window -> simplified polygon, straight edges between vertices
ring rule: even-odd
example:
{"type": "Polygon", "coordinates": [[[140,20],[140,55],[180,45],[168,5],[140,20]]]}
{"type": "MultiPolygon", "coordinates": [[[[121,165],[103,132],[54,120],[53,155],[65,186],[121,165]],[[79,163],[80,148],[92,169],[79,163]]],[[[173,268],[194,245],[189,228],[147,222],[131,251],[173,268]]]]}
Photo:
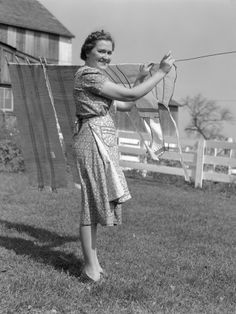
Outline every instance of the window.
{"type": "Polygon", "coordinates": [[[13,60],[13,53],[4,49],[2,51],[2,60],[1,77],[1,83],[10,84],[10,76],[6,59],[9,61],[7,62],[12,62],[13,60]]]}
{"type": "Polygon", "coordinates": [[[13,111],[13,96],[11,88],[0,87],[0,110],[5,111],[13,111]]]}

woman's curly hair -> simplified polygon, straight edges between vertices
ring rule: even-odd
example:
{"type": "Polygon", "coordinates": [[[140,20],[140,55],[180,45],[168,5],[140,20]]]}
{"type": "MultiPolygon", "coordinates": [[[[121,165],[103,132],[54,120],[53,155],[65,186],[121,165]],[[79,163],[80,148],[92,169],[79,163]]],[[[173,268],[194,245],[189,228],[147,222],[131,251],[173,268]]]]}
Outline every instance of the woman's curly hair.
{"type": "Polygon", "coordinates": [[[110,34],[111,33],[106,32],[103,30],[99,31],[96,31],[91,33],[86,39],[81,49],[80,58],[85,61],[87,58],[87,54],[96,46],[96,42],[99,40],[103,40],[110,41],[112,44],[112,50],[114,50],[115,46],[114,40],[113,39],[110,34]]]}

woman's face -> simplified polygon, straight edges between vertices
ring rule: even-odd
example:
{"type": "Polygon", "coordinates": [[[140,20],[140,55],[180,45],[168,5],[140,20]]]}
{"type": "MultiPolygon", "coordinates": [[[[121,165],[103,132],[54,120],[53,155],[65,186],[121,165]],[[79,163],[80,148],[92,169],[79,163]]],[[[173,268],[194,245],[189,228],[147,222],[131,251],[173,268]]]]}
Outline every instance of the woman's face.
{"type": "Polygon", "coordinates": [[[104,40],[100,40],[98,41],[97,41],[95,46],[87,55],[86,63],[88,66],[98,68],[102,70],[106,69],[108,65],[111,61],[111,56],[113,51],[112,48],[112,42],[110,41],[104,40]]]}

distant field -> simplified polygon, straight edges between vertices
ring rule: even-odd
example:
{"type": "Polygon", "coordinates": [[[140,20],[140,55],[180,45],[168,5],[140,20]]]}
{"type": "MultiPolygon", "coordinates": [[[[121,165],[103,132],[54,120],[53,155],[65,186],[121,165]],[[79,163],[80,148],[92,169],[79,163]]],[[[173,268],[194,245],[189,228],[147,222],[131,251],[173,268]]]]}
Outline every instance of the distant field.
{"type": "Polygon", "coordinates": [[[33,313],[93,314],[152,313],[181,313],[236,314],[236,195],[234,187],[217,189],[213,184],[200,191],[182,182],[167,179],[164,175],[154,179],[128,178],[128,182],[133,198],[123,208],[123,225],[119,227],[99,229],[99,247],[98,252],[102,264],[110,276],[105,282],[98,286],[88,287],[79,281],[78,274],[82,264],[82,257],[78,235],[79,231],[80,192],[71,185],[68,189],[62,189],[55,193],[47,191],[39,192],[28,185],[26,176],[20,174],[8,174],[0,173],[0,314],[33,313]]]}

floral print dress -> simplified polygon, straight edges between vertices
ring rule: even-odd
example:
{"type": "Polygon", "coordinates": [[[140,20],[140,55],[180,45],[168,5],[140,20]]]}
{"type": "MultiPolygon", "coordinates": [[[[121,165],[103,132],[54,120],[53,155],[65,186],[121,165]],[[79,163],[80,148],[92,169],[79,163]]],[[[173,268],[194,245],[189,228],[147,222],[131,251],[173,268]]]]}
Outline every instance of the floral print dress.
{"type": "Polygon", "coordinates": [[[104,83],[108,78],[98,69],[86,66],[82,66],[78,70],[75,76],[74,87],[74,98],[76,106],[76,113],[78,120],[79,127],[77,132],[74,137],[74,144],[81,184],[81,196],[82,200],[81,219],[80,221],[81,225],[88,225],[100,223],[101,225],[108,226],[121,224],[121,204],[131,198],[123,172],[119,165],[119,158],[117,140],[117,132],[115,126],[114,119],[115,109],[112,100],[106,98],[101,95],[101,90],[104,83]]]}

